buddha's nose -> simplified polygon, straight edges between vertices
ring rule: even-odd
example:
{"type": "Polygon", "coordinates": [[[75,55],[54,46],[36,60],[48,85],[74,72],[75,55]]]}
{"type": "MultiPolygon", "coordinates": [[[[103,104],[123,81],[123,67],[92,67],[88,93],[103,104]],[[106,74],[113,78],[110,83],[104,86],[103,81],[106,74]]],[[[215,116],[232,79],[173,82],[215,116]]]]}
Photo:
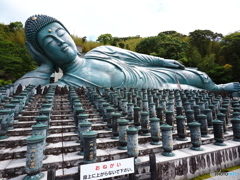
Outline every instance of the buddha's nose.
{"type": "Polygon", "coordinates": [[[65,41],[58,37],[55,37],[57,42],[57,45],[60,46],[64,44],[65,42],[65,41]]]}

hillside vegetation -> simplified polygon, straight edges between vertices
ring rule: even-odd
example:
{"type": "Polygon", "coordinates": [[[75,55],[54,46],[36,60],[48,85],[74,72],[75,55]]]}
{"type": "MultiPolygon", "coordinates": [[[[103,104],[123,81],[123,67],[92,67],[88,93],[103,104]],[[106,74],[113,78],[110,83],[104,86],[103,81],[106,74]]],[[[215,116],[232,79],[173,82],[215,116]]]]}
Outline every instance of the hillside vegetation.
{"type": "MultiPolygon", "coordinates": [[[[83,54],[98,46],[103,45],[111,45],[137,52],[161,57],[168,59],[176,59],[187,67],[195,67],[202,71],[206,72],[217,84],[236,81],[240,81],[240,78],[238,74],[240,71],[240,32],[235,32],[225,36],[220,33],[209,31],[211,30],[195,30],[187,35],[181,34],[175,31],[170,31],[160,32],[158,35],[149,37],[140,37],[139,35],[126,37],[114,37],[110,34],[100,34],[96,42],[87,40],[87,37],[79,37],[75,35],[71,35],[76,44],[82,46],[83,54]]],[[[21,22],[13,22],[8,25],[0,24],[0,85],[12,83],[28,72],[33,70],[38,66],[30,56],[25,45],[24,29],[21,22]]]]}

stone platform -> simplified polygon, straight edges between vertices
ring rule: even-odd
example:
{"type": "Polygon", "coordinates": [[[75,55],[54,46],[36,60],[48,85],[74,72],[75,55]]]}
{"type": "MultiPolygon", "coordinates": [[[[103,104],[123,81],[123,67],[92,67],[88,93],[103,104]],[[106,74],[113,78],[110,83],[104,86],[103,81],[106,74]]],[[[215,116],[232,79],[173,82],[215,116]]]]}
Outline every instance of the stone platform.
{"type": "MultiPolygon", "coordinates": [[[[218,171],[224,168],[240,164],[240,142],[233,141],[232,125],[227,126],[227,134],[224,134],[226,146],[217,146],[212,144],[215,142],[212,128],[207,129],[210,137],[206,138],[202,138],[202,144],[203,151],[194,151],[189,148],[191,147],[190,130],[186,131],[188,141],[179,141],[175,139],[178,137],[177,133],[173,133],[173,137],[174,157],[167,157],[160,154],[163,150],[162,145],[151,145],[151,136],[146,136],[138,135],[139,151],[139,156],[140,162],[137,169],[137,173],[141,179],[141,174],[149,173],[149,167],[144,165],[149,163],[149,152],[155,152],[158,175],[157,179],[188,179],[213,171],[218,171]]],[[[83,156],[77,155],[80,150],[80,145],[76,142],[79,138],[76,132],[76,128],[74,120],[74,116],[69,99],[69,94],[63,95],[55,95],[50,124],[49,133],[47,137],[47,144],[45,152],[47,159],[43,160],[43,166],[42,171],[45,175],[44,180],[47,176],[47,170],[52,166],[57,166],[56,176],[62,176],[77,173],[79,163],[83,162],[83,156]]],[[[26,165],[26,152],[27,148],[26,138],[32,135],[32,130],[31,126],[36,124],[35,118],[39,115],[39,111],[44,95],[38,95],[34,94],[14,122],[14,129],[8,130],[7,134],[9,138],[0,140],[0,178],[5,179],[12,179],[16,180],[21,179],[26,175],[24,169],[26,165]]],[[[128,158],[127,150],[120,150],[116,148],[119,146],[118,140],[110,138],[113,136],[112,131],[106,131],[107,127],[104,123],[102,117],[93,105],[89,100],[86,95],[78,95],[86,114],[89,114],[88,121],[93,122],[92,129],[98,133],[97,142],[97,156],[99,162],[111,159],[111,160],[128,158]]],[[[128,125],[133,127],[133,122],[128,125]]],[[[144,180],[144,174],[142,177],[144,180]]],[[[176,130],[176,122],[175,127],[176,130]]]]}

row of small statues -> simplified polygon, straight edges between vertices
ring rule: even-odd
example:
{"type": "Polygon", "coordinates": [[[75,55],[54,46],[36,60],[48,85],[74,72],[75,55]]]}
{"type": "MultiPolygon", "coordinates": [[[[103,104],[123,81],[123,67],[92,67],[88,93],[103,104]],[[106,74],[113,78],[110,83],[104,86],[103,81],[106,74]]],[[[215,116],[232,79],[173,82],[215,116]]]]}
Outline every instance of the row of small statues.
{"type": "MultiPolygon", "coordinates": [[[[111,122],[111,130],[113,134],[113,138],[119,137],[120,149],[127,149],[129,156],[134,156],[137,161],[138,151],[137,142],[129,143],[128,139],[132,139],[132,141],[137,138],[140,128],[142,133],[145,131],[147,136],[151,135],[152,139],[151,143],[159,145],[161,138],[162,140],[163,155],[171,156],[175,155],[172,151],[173,147],[169,146],[172,141],[171,137],[173,132],[175,118],[173,118],[176,106],[174,106],[174,112],[170,113],[172,115],[167,117],[167,109],[165,116],[162,120],[165,121],[160,127],[160,118],[156,117],[148,119],[148,114],[140,113],[141,116],[137,117],[140,121],[138,125],[135,122],[135,118],[134,113],[132,119],[128,119],[129,112],[121,118],[117,105],[112,113],[111,122]],[[127,127],[133,138],[129,136],[127,140],[124,134],[127,132],[127,127]],[[151,129],[147,127],[150,119],[151,129]],[[130,146],[129,144],[134,144],[134,146],[130,146]],[[162,135],[160,138],[160,131],[162,135]]],[[[184,97],[181,99],[185,99],[185,102],[197,95],[199,100],[203,100],[205,98],[210,97],[209,101],[212,102],[215,100],[220,103],[216,103],[216,110],[224,104],[228,104],[229,112],[230,114],[230,108],[234,107],[239,108],[239,101],[235,99],[232,99],[227,96],[223,98],[220,94],[216,95],[205,91],[184,91],[174,90],[176,91],[168,90],[150,90],[142,90],[142,95],[145,92],[149,95],[145,97],[150,97],[158,94],[160,98],[170,101],[178,99],[178,97],[184,97]],[[185,94],[191,94],[191,97],[185,94]]],[[[99,89],[97,90],[93,88],[84,88],[80,90],[72,87],[69,87],[69,97],[73,106],[73,111],[79,106],[80,100],[76,101],[79,97],[78,92],[83,92],[84,90],[85,93],[99,111],[100,112],[103,104],[106,103],[113,107],[117,104],[114,97],[118,92],[124,92],[124,89],[118,89],[116,92],[106,90],[105,92],[99,89]],[[101,98],[105,100],[100,103],[101,98]]],[[[200,123],[200,119],[197,118],[198,122],[194,121],[188,122],[188,126],[191,132],[190,134],[192,143],[192,150],[202,150],[201,145],[201,138],[199,139],[202,135],[208,135],[201,132],[208,126],[206,119],[200,123]],[[191,133],[194,131],[199,133],[191,133]]],[[[213,126],[215,134],[216,145],[224,145],[224,137],[222,137],[224,130],[224,124],[225,118],[220,121],[218,120],[213,121],[213,126]]],[[[182,109],[183,114],[176,115],[176,119],[178,140],[186,140],[186,127],[185,125],[186,117],[184,117],[184,109],[182,109]]],[[[27,100],[34,94],[34,86],[30,86],[20,94],[21,98],[27,100]]],[[[49,99],[45,101],[47,102],[55,103],[50,98],[51,96],[53,99],[56,91],[56,86],[50,86],[45,96],[49,99]]],[[[239,135],[239,117],[230,120],[235,123],[233,128],[235,140],[239,140],[238,133],[239,135]]],[[[81,123],[87,123],[87,119],[83,121],[83,115],[79,114],[76,117],[81,120],[76,124],[79,131],[79,138],[82,140],[83,129],[81,129],[81,123]]],[[[30,145],[32,140],[40,144],[33,147],[44,146],[44,140],[46,137],[34,136],[28,139],[30,145]]],[[[92,162],[96,161],[97,155],[94,153],[90,154],[91,151],[85,150],[87,153],[85,159],[86,162],[92,162]],[[92,154],[95,154],[92,159],[92,154]]],[[[126,91],[126,98],[131,101],[131,90],[133,93],[133,89],[126,91]]],[[[89,126],[87,133],[95,134],[91,130],[91,126],[89,126]]],[[[84,155],[84,141],[80,146],[84,155]]],[[[32,172],[30,164],[29,165],[29,173],[32,177],[32,172]]],[[[28,150],[29,154],[33,150],[31,145],[28,150]]],[[[48,120],[50,120],[51,108],[47,115],[49,116],[48,120]]],[[[43,156],[36,156],[40,161],[43,156]]],[[[96,132],[93,141],[96,141],[96,132]]],[[[46,112],[40,110],[39,112],[46,113],[46,112]]],[[[153,102],[151,97],[149,102],[153,102]]],[[[106,120],[108,122],[109,115],[106,120]]],[[[126,102],[129,104],[133,102],[126,102]]],[[[80,93],[80,96],[84,94],[80,93]]],[[[96,147],[92,149],[96,150],[96,147]]],[[[41,155],[40,151],[38,155],[41,155]]],[[[148,99],[146,102],[149,103],[148,99]]]]}

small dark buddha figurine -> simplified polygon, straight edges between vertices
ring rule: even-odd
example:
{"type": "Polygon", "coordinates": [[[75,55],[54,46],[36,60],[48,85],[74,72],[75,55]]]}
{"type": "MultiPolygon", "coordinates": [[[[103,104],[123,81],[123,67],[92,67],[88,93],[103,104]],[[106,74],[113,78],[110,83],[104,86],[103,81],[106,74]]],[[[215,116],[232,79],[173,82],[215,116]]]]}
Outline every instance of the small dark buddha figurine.
{"type": "Polygon", "coordinates": [[[43,86],[48,85],[53,69],[61,68],[63,72],[63,77],[54,83],[60,86],[91,87],[106,87],[121,88],[125,87],[130,88],[140,88],[175,89],[189,89],[204,90],[226,92],[240,92],[240,87],[238,82],[229,83],[227,84],[217,85],[211,80],[209,76],[202,72],[191,68],[186,68],[177,61],[138,53],[112,46],[100,46],[91,50],[82,59],[68,31],[61,22],[54,18],[44,15],[36,15],[27,19],[25,24],[26,44],[32,57],[40,66],[39,68],[26,74],[14,83],[16,88],[19,84],[25,86],[30,84],[43,86]]]}

